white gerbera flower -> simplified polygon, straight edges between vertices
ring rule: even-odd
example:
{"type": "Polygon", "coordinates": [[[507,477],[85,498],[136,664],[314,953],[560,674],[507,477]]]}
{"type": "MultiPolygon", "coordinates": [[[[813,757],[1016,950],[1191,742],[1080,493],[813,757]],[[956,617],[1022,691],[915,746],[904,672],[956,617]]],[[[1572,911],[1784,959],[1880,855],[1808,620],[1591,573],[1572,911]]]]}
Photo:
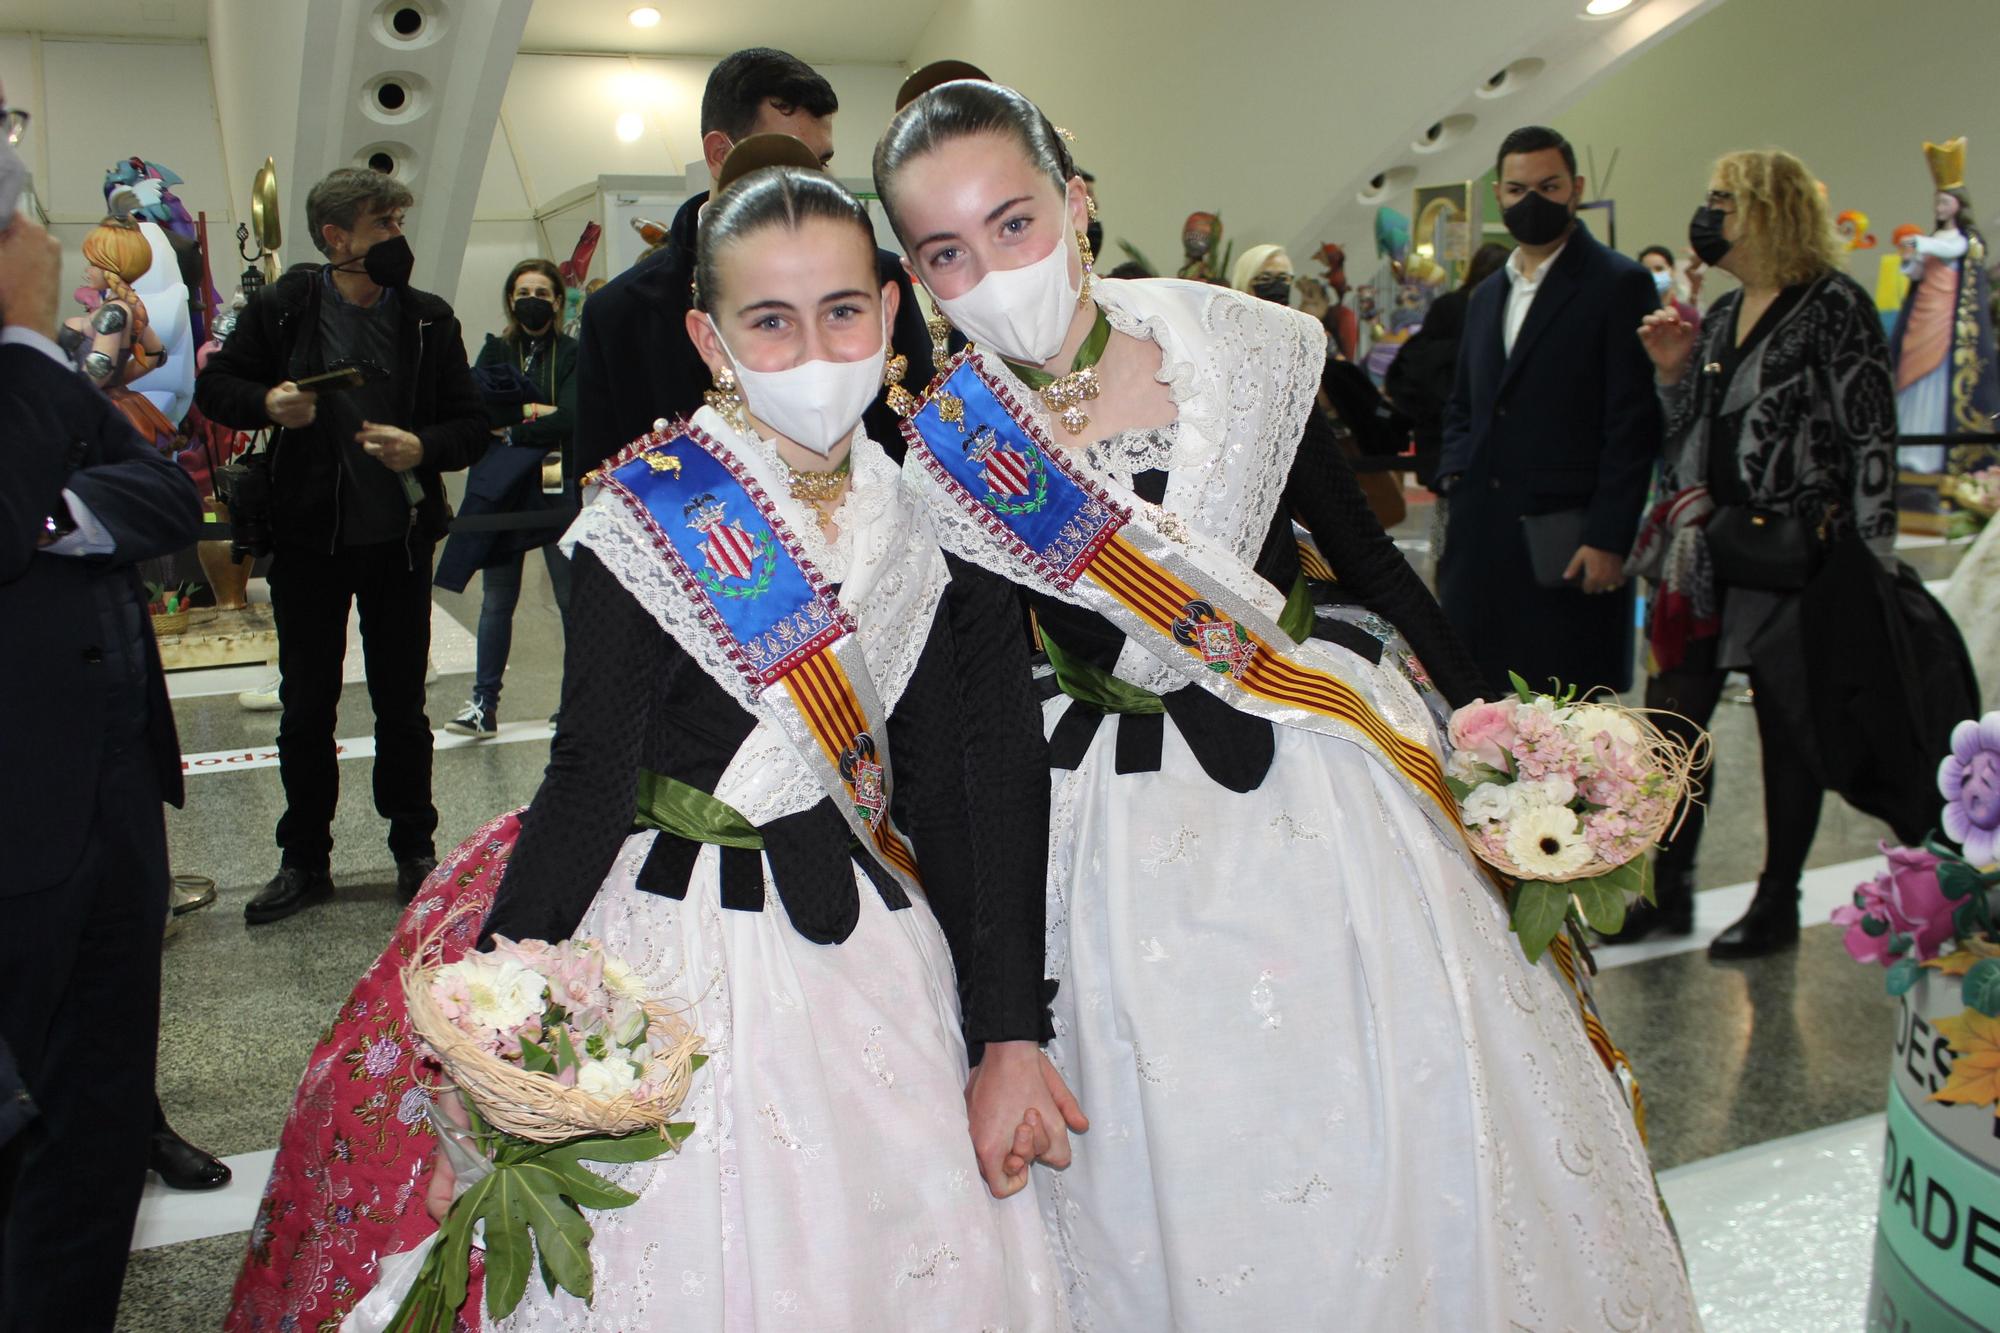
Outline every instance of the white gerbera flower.
{"type": "Polygon", "coordinates": [[[475,1025],[501,1032],[511,1031],[544,1010],[548,989],[547,979],[509,954],[474,953],[439,969],[438,982],[449,980],[462,982],[469,1002],[469,1016],[475,1025]]]}
{"type": "Polygon", "coordinates": [[[1518,811],[1506,830],[1505,848],[1508,857],[1528,879],[1557,879],[1575,873],[1591,860],[1592,850],[1582,835],[1575,814],[1564,806],[1544,805],[1527,807],[1518,811]]]}
{"type": "Polygon", "coordinates": [[[1475,788],[1461,803],[1463,822],[1469,826],[1505,822],[1515,814],[1514,793],[1518,786],[1493,783],[1486,783],[1475,788]]]}

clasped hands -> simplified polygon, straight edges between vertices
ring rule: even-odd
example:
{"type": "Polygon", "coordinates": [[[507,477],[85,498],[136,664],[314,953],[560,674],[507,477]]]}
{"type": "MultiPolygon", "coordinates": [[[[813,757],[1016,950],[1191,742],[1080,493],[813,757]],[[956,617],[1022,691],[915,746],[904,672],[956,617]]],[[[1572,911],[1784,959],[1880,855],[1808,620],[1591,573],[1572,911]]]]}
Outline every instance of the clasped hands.
{"type": "Polygon", "coordinates": [[[1028,1183],[1028,1167],[1037,1159],[1058,1170],[1069,1165],[1071,1156],[1068,1134],[1085,1132],[1090,1124],[1061,1076],[1037,1044],[1029,1041],[988,1043],[982,1062],[971,1071],[966,1088],[968,1119],[980,1172],[994,1198],[1006,1198],[1018,1192],[1028,1183]]]}

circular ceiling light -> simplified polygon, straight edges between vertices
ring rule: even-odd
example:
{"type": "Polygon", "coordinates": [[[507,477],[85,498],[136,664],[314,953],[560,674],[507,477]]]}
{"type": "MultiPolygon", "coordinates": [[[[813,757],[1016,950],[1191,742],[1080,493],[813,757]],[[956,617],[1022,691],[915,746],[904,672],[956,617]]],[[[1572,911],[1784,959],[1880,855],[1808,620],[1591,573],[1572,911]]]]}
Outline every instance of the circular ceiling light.
{"type": "Polygon", "coordinates": [[[1596,17],[1605,17],[1622,11],[1630,6],[1635,0],[1589,0],[1584,11],[1587,16],[1596,17]]]}
{"type": "MultiPolygon", "coordinates": [[[[660,10],[652,6],[642,6],[629,11],[629,20],[632,25],[639,28],[649,28],[657,25],[661,20],[660,10]]],[[[1603,0],[1593,0],[1593,3],[1601,3],[1603,0]]]]}
{"type": "Polygon", "coordinates": [[[635,142],[644,135],[645,125],[643,117],[638,112],[628,112],[620,115],[615,122],[615,132],[619,140],[628,143],[635,142]]]}

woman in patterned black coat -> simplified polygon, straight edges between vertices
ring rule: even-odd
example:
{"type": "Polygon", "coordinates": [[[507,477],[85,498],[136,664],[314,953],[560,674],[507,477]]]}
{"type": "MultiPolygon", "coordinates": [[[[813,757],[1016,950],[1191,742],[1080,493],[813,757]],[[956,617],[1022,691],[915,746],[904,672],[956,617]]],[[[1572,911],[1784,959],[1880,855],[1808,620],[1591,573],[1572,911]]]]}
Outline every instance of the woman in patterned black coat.
{"type": "MultiPolygon", "coordinates": [[[[1896,528],[1893,493],[1896,417],[1894,381],[1873,299],[1837,268],[1840,248],[1812,174],[1790,153],[1754,151],[1728,154],[1717,163],[1706,202],[1690,231],[1698,254],[1743,283],[1712,305],[1698,333],[1669,309],[1646,317],[1640,334],[1655,364],[1666,422],[1666,496],[1643,530],[1633,564],[1656,580],[1649,627],[1651,669],[1646,702],[1704,726],[1713,714],[1729,669],[1751,672],[1763,754],[1767,855],[1751,909],[1709,946],[1714,957],[1753,957],[1787,947],[1797,940],[1799,883],[1824,794],[1783,714],[1785,697],[1806,690],[1804,679],[1773,679],[1760,667],[1757,638],[1797,593],[1729,584],[1715,576],[1705,529],[1711,513],[1742,506],[1804,519],[1829,543],[1857,537],[1885,564],[1891,562],[1896,528]]],[[[1636,912],[1620,939],[1637,939],[1654,930],[1692,931],[1693,866],[1703,815],[1698,806],[1657,864],[1659,907],[1636,912]]]]}

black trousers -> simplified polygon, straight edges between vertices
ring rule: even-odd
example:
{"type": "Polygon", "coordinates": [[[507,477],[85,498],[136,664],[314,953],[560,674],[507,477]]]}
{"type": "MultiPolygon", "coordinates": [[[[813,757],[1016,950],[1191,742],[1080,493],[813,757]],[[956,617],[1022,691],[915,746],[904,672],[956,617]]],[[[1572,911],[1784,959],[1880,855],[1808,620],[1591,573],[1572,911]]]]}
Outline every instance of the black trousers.
{"type": "Polygon", "coordinates": [[[43,891],[2,899],[8,920],[0,936],[0,1033],[11,1048],[40,1114],[0,1151],[0,1331],[112,1330],[147,1168],[149,1136],[155,1121],[154,1081],[160,1005],[161,947],[169,876],[161,791],[142,737],[101,767],[97,803],[82,858],[68,880],[43,891]]]}
{"type": "Polygon", "coordinates": [[[330,554],[280,544],[273,556],[269,579],[278,634],[282,713],[278,738],[280,773],[288,807],[276,826],[283,865],[322,871],[328,868],[340,781],[335,739],[350,605],[358,605],[366,679],[375,720],[374,799],[377,812],[389,822],[388,847],[396,860],[434,855],[433,836],[439,819],[432,801],[432,734],[426,714],[425,674],[430,642],[432,543],[412,541],[347,547],[330,554]]]}
{"type": "MultiPolygon", "coordinates": [[[[1761,880],[1781,889],[1798,885],[1822,810],[1823,792],[1797,752],[1788,729],[1774,710],[1777,689],[1803,689],[1805,682],[1773,683],[1753,673],[1751,681],[1761,748],[1767,847],[1761,880]]],[[[1648,679],[1645,706],[1683,714],[1694,727],[1707,727],[1717,709],[1728,673],[1696,663],[1648,679]]],[[[1655,875],[1662,885],[1692,877],[1707,808],[1718,799],[1713,763],[1699,776],[1703,784],[1702,803],[1692,807],[1678,835],[1657,855],[1655,875]]],[[[1685,741],[1692,740],[1692,727],[1675,719],[1656,718],[1662,727],[1685,741]]]]}

